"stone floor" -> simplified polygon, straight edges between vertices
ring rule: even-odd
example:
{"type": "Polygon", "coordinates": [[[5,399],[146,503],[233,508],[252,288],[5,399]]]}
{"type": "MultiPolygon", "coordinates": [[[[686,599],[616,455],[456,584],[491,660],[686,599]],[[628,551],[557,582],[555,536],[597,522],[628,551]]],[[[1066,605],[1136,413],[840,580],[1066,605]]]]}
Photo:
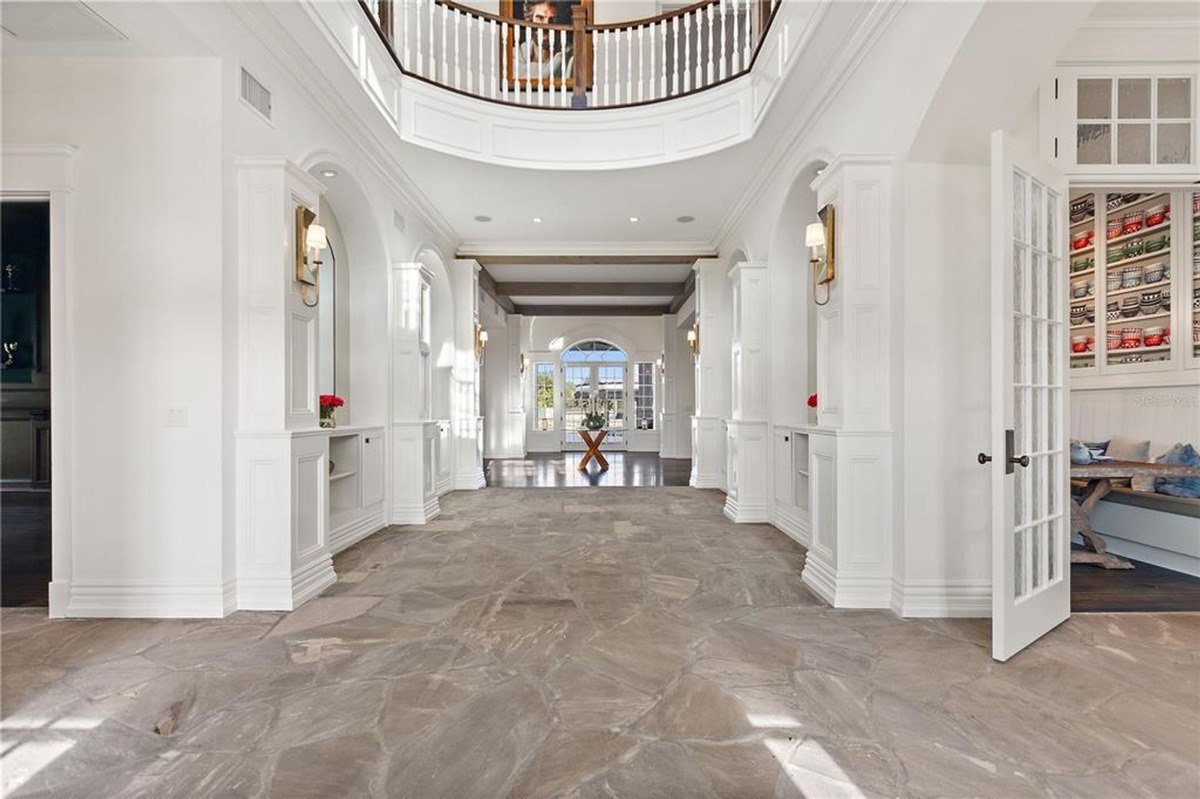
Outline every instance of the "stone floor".
{"type": "Polygon", "coordinates": [[[424,528],[391,528],[338,556],[339,584],[295,613],[239,613],[220,621],[48,621],[35,609],[3,613],[3,794],[93,797],[570,797],[1195,797],[1200,779],[1200,615],[1078,616],[1005,665],[990,660],[986,621],[901,621],[886,612],[848,612],[826,609],[798,580],[804,551],[771,527],[727,524],[718,493],[675,488],[614,490],[485,490],[446,496],[443,516],[424,528]]]}
{"type": "Polygon", "coordinates": [[[593,459],[583,471],[577,466],[585,453],[576,451],[545,453],[529,453],[524,458],[501,459],[488,459],[483,462],[487,486],[507,488],[553,488],[593,486],[598,487],[643,487],[688,486],[690,477],[691,459],[662,459],[656,452],[603,451],[611,467],[603,471],[593,459]]]}

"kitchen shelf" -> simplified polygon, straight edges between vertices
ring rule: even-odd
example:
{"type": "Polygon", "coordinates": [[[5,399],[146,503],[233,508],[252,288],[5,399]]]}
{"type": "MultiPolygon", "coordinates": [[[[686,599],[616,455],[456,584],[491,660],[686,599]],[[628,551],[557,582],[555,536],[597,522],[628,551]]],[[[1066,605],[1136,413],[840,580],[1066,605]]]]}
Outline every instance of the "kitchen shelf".
{"type": "Polygon", "coordinates": [[[1090,352],[1076,353],[1072,352],[1069,356],[1074,359],[1076,358],[1093,357],[1098,353],[1094,351],[1090,352]]]}
{"type": "Polygon", "coordinates": [[[1147,205],[1151,204],[1156,200],[1169,197],[1169,192],[1159,192],[1129,203],[1120,205],[1111,210],[1105,209],[1105,215],[1122,215],[1131,209],[1136,208],[1142,205],[1147,205]]]}
{"type": "Polygon", "coordinates": [[[1164,279],[1153,283],[1146,284],[1144,283],[1134,287],[1114,290],[1105,292],[1106,299],[1109,299],[1131,293],[1157,289],[1170,288],[1170,280],[1164,279]]]}
{"type": "Polygon", "coordinates": [[[1119,348],[1108,351],[1110,356],[1114,357],[1122,355],[1128,355],[1148,353],[1168,351],[1172,348],[1172,344],[1164,344],[1151,347],[1125,348],[1119,348]]]}
{"type": "Polygon", "coordinates": [[[1076,278],[1083,277],[1094,273],[1096,270],[1095,266],[1086,269],[1073,272],[1069,272],[1069,277],[1073,280],[1076,278]]]}
{"type": "Polygon", "coordinates": [[[1163,311],[1145,315],[1139,315],[1131,317],[1123,317],[1113,320],[1106,320],[1106,325],[1131,324],[1157,318],[1168,318],[1172,315],[1172,311],[1163,311]]]}
{"type": "Polygon", "coordinates": [[[1072,330],[1077,330],[1090,329],[1095,327],[1095,322],[1088,322],[1075,325],[1071,325],[1069,329],[1072,330]]]}
{"type": "Polygon", "coordinates": [[[1070,223],[1071,229],[1080,228],[1089,225],[1094,224],[1095,220],[1095,214],[1077,222],[1070,223]]]}
{"type": "Polygon", "coordinates": [[[1069,251],[1069,258],[1073,258],[1091,253],[1095,250],[1095,245],[1091,245],[1081,249],[1069,251]]]}
{"type": "Polygon", "coordinates": [[[1170,247],[1161,250],[1115,261],[1108,262],[1105,266],[1110,267],[1122,267],[1140,262],[1170,255],[1171,251],[1170,247]]]}
{"type": "Polygon", "coordinates": [[[1161,232],[1169,232],[1171,225],[1171,221],[1169,218],[1161,223],[1152,227],[1146,227],[1132,233],[1122,235],[1105,241],[1107,246],[1113,246],[1129,240],[1132,240],[1142,236],[1154,234],[1161,232]]]}

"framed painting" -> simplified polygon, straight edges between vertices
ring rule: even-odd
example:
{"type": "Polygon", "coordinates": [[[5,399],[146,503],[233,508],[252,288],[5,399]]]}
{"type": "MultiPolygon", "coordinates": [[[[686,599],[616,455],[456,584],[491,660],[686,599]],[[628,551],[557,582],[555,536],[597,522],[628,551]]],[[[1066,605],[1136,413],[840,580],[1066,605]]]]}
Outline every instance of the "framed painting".
{"type": "MultiPolygon", "coordinates": [[[[574,90],[574,60],[577,52],[583,52],[587,69],[587,88],[591,89],[591,71],[590,66],[591,40],[576,44],[573,32],[566,30],[548,30],[517,25],[507,31],[501,30],[501,45],[505,65],[504,78],[509,89],[529,90],[538,88],[574,90]]],[[[571,26],[574,6],[583,6],[590,24],[593,20],[593,0],[500,0],[500,16],[529,23],[571,26]]]]}

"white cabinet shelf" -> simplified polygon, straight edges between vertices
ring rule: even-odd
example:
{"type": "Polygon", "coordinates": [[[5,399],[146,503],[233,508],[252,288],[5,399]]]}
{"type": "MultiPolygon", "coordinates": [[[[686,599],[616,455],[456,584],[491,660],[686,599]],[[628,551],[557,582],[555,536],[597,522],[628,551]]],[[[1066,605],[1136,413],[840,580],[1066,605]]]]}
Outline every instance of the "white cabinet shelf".
{"type": "Polygon", "coordinates": [[[330,465],[329,481],[330,549],[334,554],[385,526],[386,518],[384,507],[384,431],[382,427],[355,427],[330,430],[328,436],[328,449],[330,465]]]}

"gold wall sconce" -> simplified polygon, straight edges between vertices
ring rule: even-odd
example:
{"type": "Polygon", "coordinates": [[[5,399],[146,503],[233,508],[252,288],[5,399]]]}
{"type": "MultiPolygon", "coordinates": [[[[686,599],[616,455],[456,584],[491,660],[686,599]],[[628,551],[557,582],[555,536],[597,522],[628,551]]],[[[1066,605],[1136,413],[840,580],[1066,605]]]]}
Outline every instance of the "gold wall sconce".
{"type": "Polygon", "coordinates": [[[523,353],[518,356],[518,364],[519,374],[523,379],[529,365],[529,358],[523,353]]]}
{"type": "Polygon", "coordinates": [[[656,359],[656,365],[660,374],[665,374],[666,369],[665,356],[665,351],[656,359]]]}
{"type": "Polygon", "coordinates": [[[482,359],[485,351],[488,339],[488,332],[483,329],[481,325],[477,323],[475,326],[474,347],[474,352],[477,359],[482,359]]]}
{"type": "Polygon", "coordinates": [[[835,242],[835,212],[832,204],[827,204],[817,213],[821,221],[808,224],[805,231],[805,244],[811,251],[810,263],[813,269],[812,288],[812,297],[815,304],[821,306],[828,304],[830,297],[831,285],[836,275],[835,242]],[[825,287],[824,300],[818,300],[817,289],[820,285],[825,287]]]}
{"type": "Polygon", "coordinates": [[[318,270],[321,264],[320,254],[328,245],[326,232],[323,226],[315,224],[316,214],[303,205],[298,205],[295,210],[295,278],[300,283],[302,302],[308,307],[314,307],[319,302],[318,279],[318,270]]]}
{"type": "Polygon", "coordinates": [[[687,333],[687,339],[688,345],[694,357],[698,357],[700,353],[700,326],[697,321],[687,333]]]}

